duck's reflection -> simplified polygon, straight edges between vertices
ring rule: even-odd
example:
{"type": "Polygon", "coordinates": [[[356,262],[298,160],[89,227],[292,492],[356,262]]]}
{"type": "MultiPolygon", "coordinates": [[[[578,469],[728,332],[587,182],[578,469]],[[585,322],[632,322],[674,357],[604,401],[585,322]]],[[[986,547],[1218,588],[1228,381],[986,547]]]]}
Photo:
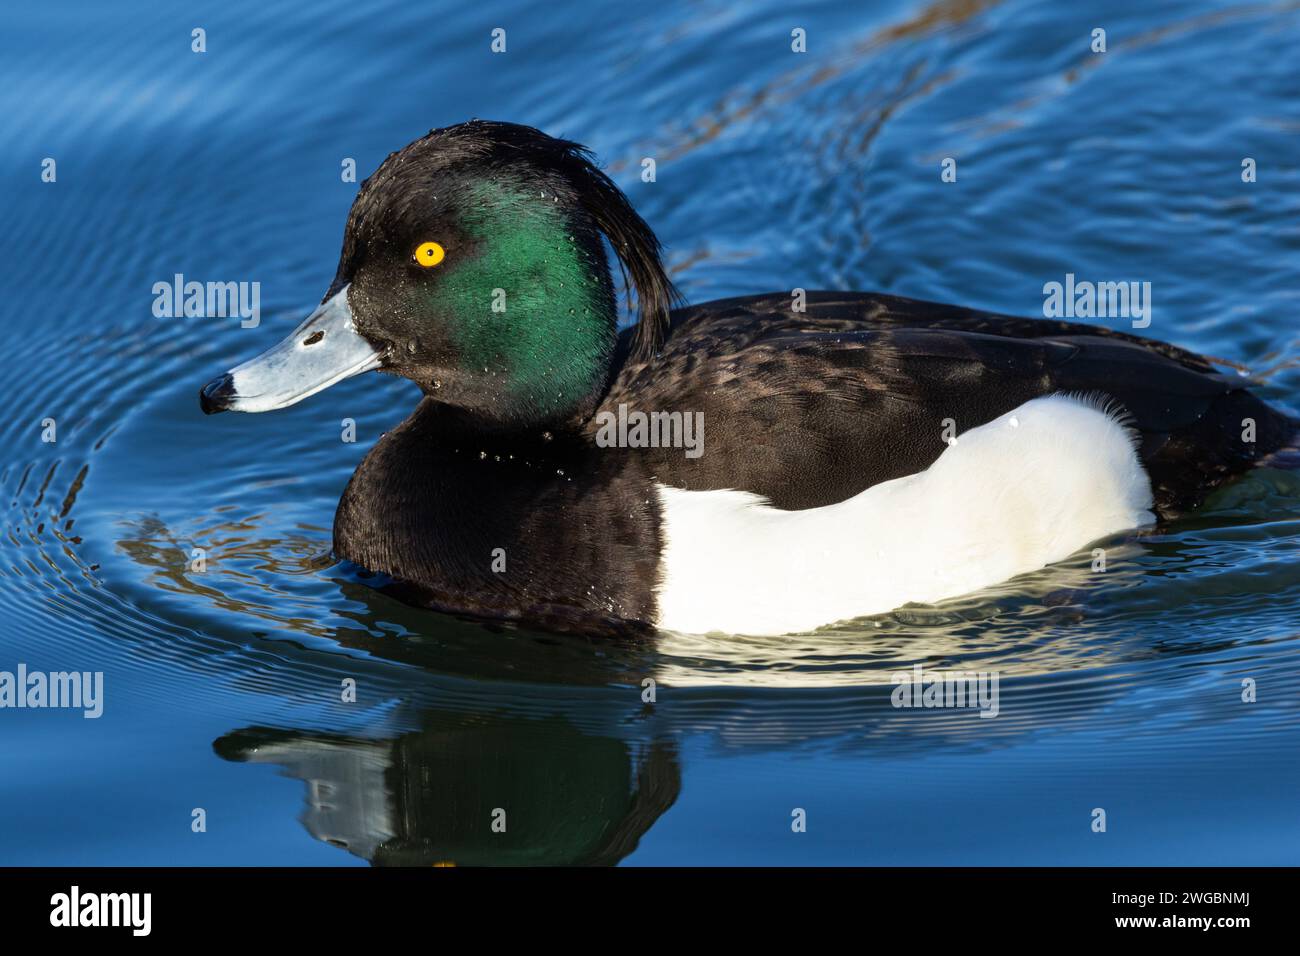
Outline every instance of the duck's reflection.
{"type": "Polygon", "coordinates": [[[233,732],[214,742],[215,751],[225,759],[276,764],[306,784],[304,824],[311,835],[379,865],[527,865],[614,864],[629,854],[680,793],[681,775],[674,751],[665,743],[640,745],[579,730],[563,718],[525,719],[426,711],[419,729],[385,740],[256,727],[233,732]]]}

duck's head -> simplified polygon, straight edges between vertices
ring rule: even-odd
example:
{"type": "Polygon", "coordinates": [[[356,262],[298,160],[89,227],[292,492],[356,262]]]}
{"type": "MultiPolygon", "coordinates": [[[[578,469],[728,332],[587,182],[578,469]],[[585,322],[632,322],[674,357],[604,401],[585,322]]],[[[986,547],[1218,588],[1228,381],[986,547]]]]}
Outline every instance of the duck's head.
{"type": "Polygon", "coordinates": [[[641,318],[633,342],[634,355],[648,357],[662,341],[675,292],[661,265],[659,241],[610,179],[593,165],[585,148],[516,124],[473,121],[434,131],[390,156],[362,185],[348,217],[337,274],[318,308],[284,341],[205,385],[200,394],[202,410],[259,412],[289,406],[348,377],[376,369],[407,377],[438,401],[459,407],[490,423],[526,425],[558,420],[593,401],[604,385],[616,339],[616,300],[602,235],[618,255],[637,293],[641,318]]]}

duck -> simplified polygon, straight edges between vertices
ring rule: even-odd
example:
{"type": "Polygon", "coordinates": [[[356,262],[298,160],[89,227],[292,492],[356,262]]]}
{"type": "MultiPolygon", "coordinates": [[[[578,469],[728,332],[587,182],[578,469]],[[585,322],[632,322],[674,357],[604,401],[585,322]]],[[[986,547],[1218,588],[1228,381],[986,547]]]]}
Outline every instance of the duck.
{"type": "Polygon", "coordinates": [[[333,518],[334,557],[371,574],[403,602],[473,620],[593,637],[656,634],[784,635],[964,595],[1058,562],[1111,538],[1177,519],[1226,482],[1295,448],[1300,421],[1260,399],[1247,376],[1179,346],[1098,325],[1012,316],[877,293],[795,289],[687,305],[667,274],[659,239],[585,147],[524,125],[473,119],[432,131],[391,155],[362,183],[347,218],[337,271],[320,304],[282,341],[201,387],[202,411],[265,412],[295,404],[346,378],[373,371],[414,381],[422,396],[407,418],[376,441],[348,481],[333,518]],[[635,323],[621,330],[610,250],[636,300],[635,323]]]}

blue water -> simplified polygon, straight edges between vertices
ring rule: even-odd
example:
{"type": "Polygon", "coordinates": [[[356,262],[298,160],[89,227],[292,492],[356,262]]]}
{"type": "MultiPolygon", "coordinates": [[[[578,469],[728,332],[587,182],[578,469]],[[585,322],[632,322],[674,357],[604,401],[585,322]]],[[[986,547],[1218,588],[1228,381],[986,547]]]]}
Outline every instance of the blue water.
{"type": "Polygon", "coordinates": [[[148,2],[14,5],[0,40],[0,118],[4,207],[0,385],[0,669],[103,671],[105,712],[0,709],[0,864],[322,864],[489,862],[1012,864],[1294,864],[1300,861],[1300,555],[1300,476],[1260,469],[1175,526],[1113,542],[1107,573],[1091,573],[1088,555],[978,595],[779,640],[680,636],[624,648],[468,624],[396,605],[330,559],[329,530],[338,494],[367,448],[415,403],[413,385],[365,375],[275,415],[202,417],[197,387],[287,333],[330,284],[355,186],[339,174],[350,157],[360,177],[425,130],[475,116],[523,122],[588,143],[663,239],[676,280],[690,300],[798,287],[878,290],[1026,315],[1041,314],[1043,283],[1065,277],[1152,282],[1153,336],[1249,366],[1275,403],[1300,406],[1300,78],[1297,4],[1061,3],[754,3],[363,5],[328,0],[294,9],[243,0],[180,9],[148,2]],[[1000,673],[1000,715],[891,707],[892,674],[916,664],[1000,673]],[[178,273],[200,281],[260,281],[262,325],[244,329],[237,318],[156,319],[152,287],[178,273]],[[806,29],[808,53],[791,52],[791,29],[806,29]],[[338,440],[343,417],[357,421],[355,444],[338,440]],[[656,182],[640,181],[641,158],[656,158],[656,182]],[[492,28],[506,29],[506,53],[490,52],[492,28]],[[206,29],[207,53],[191,52],[193,28],[206,29]],[[1096,27],[1107,30],[1106,53],[1089,50],[1096,27]],[[956,183],[939,178],[946,157],[957,159],[956,183]],[[206,571],[190,569],[191,549],[206,549],[206,571]],[[357,681],[356,703],[340,701],[343,680],[357,681]],[[1107,832],[1092,832],[1093,808],[1106,810],[1107,832]],[[1241,181],[1245,157],[1256,160],[1257,182],[1241,181]]]}

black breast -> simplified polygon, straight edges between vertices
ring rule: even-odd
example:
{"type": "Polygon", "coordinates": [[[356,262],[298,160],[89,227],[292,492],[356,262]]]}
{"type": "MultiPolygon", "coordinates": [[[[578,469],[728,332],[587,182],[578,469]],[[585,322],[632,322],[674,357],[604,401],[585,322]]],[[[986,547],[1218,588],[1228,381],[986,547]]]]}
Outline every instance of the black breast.
{"type": "Polygon", "coordinates": [[[463,615],[521,622],[551,630],[590,633],[640,633],[655,620],[654,594],[659,556],[659,506],[650,478],[635,455],[599,454],[579,434],[563,432],[490,436],[465,432],[445,409],[425,399],[410,418],[380,440],[359,466],[339,503],[334,526],[335,555],[397,579],[390,589],[404,601],[463,615]]]}

